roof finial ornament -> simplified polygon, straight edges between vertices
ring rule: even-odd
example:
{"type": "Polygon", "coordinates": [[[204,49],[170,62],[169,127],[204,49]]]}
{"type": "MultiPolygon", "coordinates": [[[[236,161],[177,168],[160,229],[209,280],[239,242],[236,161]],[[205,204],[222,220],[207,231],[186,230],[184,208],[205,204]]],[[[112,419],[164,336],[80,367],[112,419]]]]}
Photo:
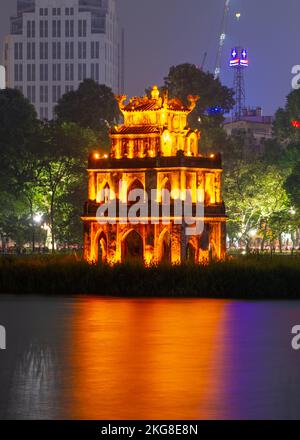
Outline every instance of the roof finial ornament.
{"type": "Polygon", "coordinates": [[[127,95],[115,95],[115,99],[117,100],[120,110],[123,110],[125,107],[125,102],[127,98],[127,95]]]}
{"type": "Polygon", "coordinates": [[[152,89],[151,94],[152,99],[158,100],[160,96],[160,92],[157,86],[155,84],[152,89]]]}
{"type": "Polygon", "coordinates": [[[196,105],[200,98],[201,97],[197,96],[189,95],[187,98],[189,102],[189,107],[190,111],[193,111],[195,109],[196,105]]]}

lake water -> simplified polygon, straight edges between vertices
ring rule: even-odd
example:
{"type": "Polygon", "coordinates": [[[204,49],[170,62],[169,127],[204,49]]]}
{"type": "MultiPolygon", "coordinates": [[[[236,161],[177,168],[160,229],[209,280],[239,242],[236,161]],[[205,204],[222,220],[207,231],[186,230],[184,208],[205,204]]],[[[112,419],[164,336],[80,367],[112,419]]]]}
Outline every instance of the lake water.
{"type": "Polygon", "coordinates": [[[291,328],[300,322],[300,302],[256,302],[201,300],[173,300],[155,299],[147,300],[109,299],[86,297],[75,298],[21,297],[0,297],[0,324],[5,326],[7,331],[7,351],[0,350],[0,419],[222,419],[281,418],[300,419],[300,353],[291,349],[291,328]]]}

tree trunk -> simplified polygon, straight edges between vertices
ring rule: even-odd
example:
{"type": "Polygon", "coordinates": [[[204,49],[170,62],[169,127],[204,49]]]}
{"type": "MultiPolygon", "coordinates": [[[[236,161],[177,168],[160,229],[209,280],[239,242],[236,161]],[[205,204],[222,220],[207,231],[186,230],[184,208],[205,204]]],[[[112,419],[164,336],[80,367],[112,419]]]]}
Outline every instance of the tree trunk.
{"type": "Polygon", "coordinates": [[[279,248],[281,254],[282,252],[282,233],[280,233],[279,236],[279,248]]]}
{"type": "Polygon", "coordinates": [[[51,238],[51,248],[53,254],[55,251],[55,241],[54,224],[54,193],[52,193],[51,197],[50,214],[50,220],[51,238]]]}

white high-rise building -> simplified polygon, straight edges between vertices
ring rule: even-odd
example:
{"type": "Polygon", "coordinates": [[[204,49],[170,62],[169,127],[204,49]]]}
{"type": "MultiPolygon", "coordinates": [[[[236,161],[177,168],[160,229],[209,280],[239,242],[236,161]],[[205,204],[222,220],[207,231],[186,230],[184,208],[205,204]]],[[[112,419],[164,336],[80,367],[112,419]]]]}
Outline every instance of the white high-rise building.
{"type": "Polygon", "coordinates": [[[35,106],[40,119],[52,119],[54,107],[62,95],[68,91],[75,90],[84,79],[91,78],[101,84],[105,84],[113,89],[114,93],[122,93],[124,86],[124,33],[120,30],[116,8],[116,0],[17,0],[17,15],[11,18],[11,25],[10,34],[5,37],[4,46],[4,60],[6,71],[6,83],[7,87],[19,89],[35,106]]]}

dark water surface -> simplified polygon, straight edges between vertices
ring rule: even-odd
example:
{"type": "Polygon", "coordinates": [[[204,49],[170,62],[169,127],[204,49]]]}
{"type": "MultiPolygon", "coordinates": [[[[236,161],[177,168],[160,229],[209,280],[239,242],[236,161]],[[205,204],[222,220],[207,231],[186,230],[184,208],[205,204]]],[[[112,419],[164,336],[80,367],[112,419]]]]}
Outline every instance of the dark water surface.
{"type": "Polygon", "coordinates": [[[291,328],[300,322],[300,302],[254,302],[207,300],[130,300],[126,299],[22,297],[0,297],[0,323],[7,329],[7,351],[0,351],[0,418],[42,419],[174,419],[281,418],[300,419],[300,353],[291,349],[291,328]]]}

